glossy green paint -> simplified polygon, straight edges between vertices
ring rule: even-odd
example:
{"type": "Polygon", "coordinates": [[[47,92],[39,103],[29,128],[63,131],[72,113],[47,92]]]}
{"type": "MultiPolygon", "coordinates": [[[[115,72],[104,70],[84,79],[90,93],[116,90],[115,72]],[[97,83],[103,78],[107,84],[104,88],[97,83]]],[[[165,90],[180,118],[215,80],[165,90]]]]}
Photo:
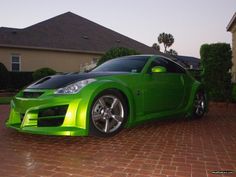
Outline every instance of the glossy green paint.
{"type": "MultiPolygon", "coordinates": [[[[22,98],[22,91],[15,96],[11,102],[11,109],[9,118],[6,123],[7,127],[11,127],[23,132],[33,133],[37,134],[54,135],[81,136],[85,136],[89,135],[89,130],[90,112],[92,104],[96,96],[101,92],[108,89],[115,89],[121,92],[127,100],[129,111],[128,119],[126,127],[130,127],[144,122],[150,120],[176,116],[186,116],[192,114],[194,97],[198,89],[201,89],[201,84],[188,74],[171,73],[164,72],[163,67],[158,69],[156,68],[154,72],[148,73],[149,66],[156,56],[151,56],[143,69],[141,73],[129,73],[125,74],[99,77],[96,78],[96,81],[82,88],[80,92],[76,94],[66,95],[58,95],[54,94],[55,90],[43,90],[44,94],[37,98],[22,98]],[[68,107],[63,124],[59,127],[37,127],[37,123],[38,113],[40,109],[55,107],[53,106],[68,105],[68,107]],[[22,124],[21,122],[20,113],[25,113],[22,124]]],[[[28,91],[39,91],[41,90],[28,89],[28,91]]]]}

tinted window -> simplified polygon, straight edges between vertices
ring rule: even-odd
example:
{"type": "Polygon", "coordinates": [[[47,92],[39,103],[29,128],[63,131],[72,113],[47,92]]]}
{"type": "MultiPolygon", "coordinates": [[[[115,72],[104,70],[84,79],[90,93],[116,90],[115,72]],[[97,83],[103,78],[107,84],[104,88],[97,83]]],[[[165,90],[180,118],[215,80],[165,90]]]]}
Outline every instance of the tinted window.
{"type": "Polygon", "coordinates": [[[151,72],[151,68],[155,67],[156,66],[162,66],[166,68],[167,70],[167,72],[172,73],[185,73],[185,71],[182,67],[171,61],[163,58],[156,58],[151,64],[149,68],[149,72],[151,72]]]}
{"type": "Polygon", "coordinates": [[[133,72],[137,73],[141,72],[143,68],[147,61],[148,57],[146,56],[133,56],[131,57],[123,57],[110,60],[104,63],[93,70],[90,72],[133,72]]]}

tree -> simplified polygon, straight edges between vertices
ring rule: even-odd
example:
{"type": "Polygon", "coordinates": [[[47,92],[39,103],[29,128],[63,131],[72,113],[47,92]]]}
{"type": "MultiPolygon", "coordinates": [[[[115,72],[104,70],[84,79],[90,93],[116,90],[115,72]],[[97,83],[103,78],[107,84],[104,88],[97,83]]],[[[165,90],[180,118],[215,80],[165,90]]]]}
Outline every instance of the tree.
{"type": "Polygon", "coordinates": [[[48,76],[57,74],[56,73],[56,71],[52,70],[54,69],[48,68],[41,68],[37,70],[32,74],[34,80],[38,80],[42,78],[48,76]]]}
{"type": "Polygon", "coordinates": [[[232,65],[232,53],[231,49],[230,44],[222,43],[216,43],[212,44],[206,44],[202,45],[200,49],[201,61],[201,67],[203,71],[202,76],[202,82],[204,85],[208,93],[210,99],[216,101],[226,101],[230,99],[231,95],[232,86],[231,83],[231,73],[228,71],[231,69],[232,65]]]}
{"type": "Polygon", "coordinates": [[[99,65],[111,59],[123,56],[134,55],[138,54],[138,52],[132,49],[130,49],[122,47],[117,47],[119,48],[112,48],[105,53],[100,60],[99,60],[97,65],[99,65]]]}
{"type": "Polygon", "coordinates": [[[178,55],[177,51],[176,51],[172,49],[168,50],[170,51],[166,51],[167,54],[174,55],[174,56],[178,55]]]}
{"type": "Polygon", "coordinates": [[[160,46],[156,43],[155,42],[152,46],[152,48],[158,51],[160,51],[160,46]]]}
{"type": "Polygon", "coordinates": [[[171,46],[174,42],[174,38],[172,34],[168,34],[163,32],[164,33],[161,33],[158,37],[158,41],[161,45],[163,43],[165,49],[164,52],[167,53],[167,48],[171,46]]]}

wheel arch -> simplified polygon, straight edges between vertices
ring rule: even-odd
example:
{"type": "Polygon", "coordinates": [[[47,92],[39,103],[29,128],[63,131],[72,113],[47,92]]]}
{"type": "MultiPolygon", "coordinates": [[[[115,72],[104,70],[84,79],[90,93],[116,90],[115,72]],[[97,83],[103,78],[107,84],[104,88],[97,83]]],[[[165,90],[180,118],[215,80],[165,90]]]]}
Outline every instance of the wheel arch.
{"type": "MultiPolygon", "coordinates": [[[[208,103],[207,95],[203,84],[197,81],[195,81],[192,86],[192,88],[190,96],[188,103],[186,107],[186,111],[187,115],[191,115],[193,111],[193,106],[195,97],[198,92],[201,91],[205,92],[205,96],[208,103]]],[[[207,108],[208,110],[208,105],[207,108]]]]}
{"type": "Polygon", "coordinates": [[[86,103],[87,107],[86,112],[86,124],[87,130],[89,130],[90,118],[90,111],[92,107],[93,102],[97,95],[107,90],[115,90],[119,92],[123,97],[127,104],[128,114],[128,118],[127,122],[125,126],[127,126],[131,120],[134,116],[134,98],[132,93],[130,89],[125,85],[121,83],[113,81],[107,80],[103,80],[94,85],[88,85],[91,86],[87,88],[86,91],[86,92],[81,93],[83,98],[85,98],[87,99],[86,103]]]}

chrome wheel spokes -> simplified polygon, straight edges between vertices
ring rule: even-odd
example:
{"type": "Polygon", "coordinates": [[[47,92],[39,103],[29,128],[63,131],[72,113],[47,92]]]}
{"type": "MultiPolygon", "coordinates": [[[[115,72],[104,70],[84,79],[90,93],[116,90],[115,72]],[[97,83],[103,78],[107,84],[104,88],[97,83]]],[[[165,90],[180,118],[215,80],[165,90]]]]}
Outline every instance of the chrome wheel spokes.
{"type": "Polygon", "coordinates": [[[104,98],[101,98],[98,100],[100,104],[102,107],[106,107],[106,105],[103,99],[104,98]]]}
{"type": "Polygon", "coordinates": [[[101,97],[100,97],[95,103],[92,109],[92,120],[95,127],[100,131],[106,133],[110,133],[118,129],[121,125],[124,119],[124,108],[121,101],[116,96],[112,95],[105,95],[101,97]]]}
{"type": "Polygon", "coordinates": [[[112,115],[112,118],[118,122],[121,122],[123,119],[124,118],[118,115],[112,115]]]}
{"type": "Polygon", "coordinates": [[[203,94],[199,93],[196,95],[195,104],[195,114],[199,116],[203,115],[205,111],[205,99],[203,94]]]}
{"type": "Polygon", "coordinates": [[[115,98],[112,103],[111,108],[112,109],[115,107],[118,102],[118,100],[119,99],[115,98]]]}

